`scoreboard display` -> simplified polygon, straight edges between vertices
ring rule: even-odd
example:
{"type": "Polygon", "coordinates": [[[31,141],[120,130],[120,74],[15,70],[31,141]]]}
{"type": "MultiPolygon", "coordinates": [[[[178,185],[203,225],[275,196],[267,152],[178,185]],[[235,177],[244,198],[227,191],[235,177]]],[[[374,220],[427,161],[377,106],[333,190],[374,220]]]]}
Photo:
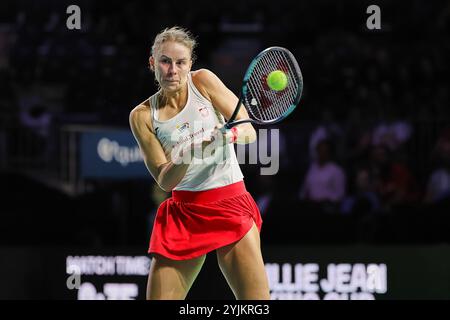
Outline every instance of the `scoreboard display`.
{"type": "MultiPolygon", "coordinates": [[[[434,246],[313,246],[309,247],[295,246],[265,246],[263,252],[271,293],[272,300],[369,300],[392,299],[448,299],[450,295],[450,245],[434,246]]],[[[13,248],[0,248],[0,253],[3,261],[0,265],[0,277],[3,284],[0,288],[0,299],[56,299],[79,300],[112,300],[145,299],[148,272],[152,258],[136,248],[104,249],[100,250],[84,249],[46,248],[40,249],[15,247],[13,248]]],[[[232,293],[218,267],[214,253],[210,253],[197,279],[192,287],[187,299],[234,299],[232,293]]]]}

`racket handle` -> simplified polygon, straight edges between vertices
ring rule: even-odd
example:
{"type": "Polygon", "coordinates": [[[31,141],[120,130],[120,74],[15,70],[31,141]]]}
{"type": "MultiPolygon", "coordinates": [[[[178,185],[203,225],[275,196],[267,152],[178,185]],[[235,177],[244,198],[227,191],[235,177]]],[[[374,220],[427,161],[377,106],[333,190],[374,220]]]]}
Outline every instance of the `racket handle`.
{"type": "Polygon", "coordinates": [[[232,128],[233,126],[234,128],[234,123],[232,122],[228,122],[220,129],[227,130],[228,130],[232,128]]]}
{"type": "Polygon", "coordinates": [[[224,134],[227,132],[225,131],[231,130],[233,134],[232,143],[236,142],[237,138],[237,128],[233,126],[232,125],[231,129],[226,128],[226,126],[224,126],[219,129],[219,131],[220,131],[224,134]]]}

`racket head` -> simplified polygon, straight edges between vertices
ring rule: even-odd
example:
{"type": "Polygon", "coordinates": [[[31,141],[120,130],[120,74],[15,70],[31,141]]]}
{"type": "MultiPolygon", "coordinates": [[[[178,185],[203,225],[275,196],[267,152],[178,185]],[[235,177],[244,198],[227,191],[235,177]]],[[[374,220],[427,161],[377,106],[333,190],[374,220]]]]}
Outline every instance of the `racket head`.
{"type": "Polygon", "coordinates": [[[294,111],[300,101],[303,90],[303,77],[298,63],[292,53],[284,47],[269,47],[258,54],[249,65],[244,77],[241,93],[241,100],[248,112],[253,122],[260,124],[272,124],[281,121],[294,111]],[[267,77],[271,71],[281,70],[286,74],[288,81],[286,89],[278,91],[272,90],[267,83],[267,77]]]}

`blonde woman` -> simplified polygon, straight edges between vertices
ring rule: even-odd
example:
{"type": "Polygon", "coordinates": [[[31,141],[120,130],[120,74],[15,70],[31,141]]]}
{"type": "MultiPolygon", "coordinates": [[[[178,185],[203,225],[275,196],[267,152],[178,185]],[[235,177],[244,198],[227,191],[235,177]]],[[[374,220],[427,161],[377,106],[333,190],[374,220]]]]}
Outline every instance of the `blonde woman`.
{"type": "MultiPolygon", "coordinates": [[[[147,299],[185,299],[204,262],[207,253],[215,250],[220,268],[237,299],[270,299],[269,288],[260,247],[260,233],[262,222],[260,213],[251,195],[246,191],[242,173],[236,158],[233,143],[248,143],[256,140],[256,132],[250,123],[241,124],[223,133],[220,129],[233,112],[238,99],[213,72],[203,69],[192,71],[196,42],[189,31],[178,27],[173,27],[164,30],[156,36],[152,48],[149,64],[160,87],[159,91],[133,109],[130,114],[130,126],[142,153],[149,172],[163,190],[172,192],[172,196],[160,205],[155,220],[148,251],[152,256],[147,289],[147,299]],[[200,146],[201,151],[214,150],[195,158],[195,146],[200,146]],[[195,162],[197,158],[216,160],[195,162]]],[[[245,108],[241,108],[237,119],[248,117],[245,108]]]]}

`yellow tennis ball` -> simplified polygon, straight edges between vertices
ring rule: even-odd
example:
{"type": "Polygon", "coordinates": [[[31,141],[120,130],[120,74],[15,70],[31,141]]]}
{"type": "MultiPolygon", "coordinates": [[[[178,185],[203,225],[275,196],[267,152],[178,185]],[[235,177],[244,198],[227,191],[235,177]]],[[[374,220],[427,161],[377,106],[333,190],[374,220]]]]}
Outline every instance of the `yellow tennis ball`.
{"type": "Polygon", "coordinates": [[[283,71],[279,70],[276,70],[271,72],[268,76],[266,80],[268,85],[272,90],[279,91],[283,90],[287,87],[288,81],[287,76],[283,71]]]}

